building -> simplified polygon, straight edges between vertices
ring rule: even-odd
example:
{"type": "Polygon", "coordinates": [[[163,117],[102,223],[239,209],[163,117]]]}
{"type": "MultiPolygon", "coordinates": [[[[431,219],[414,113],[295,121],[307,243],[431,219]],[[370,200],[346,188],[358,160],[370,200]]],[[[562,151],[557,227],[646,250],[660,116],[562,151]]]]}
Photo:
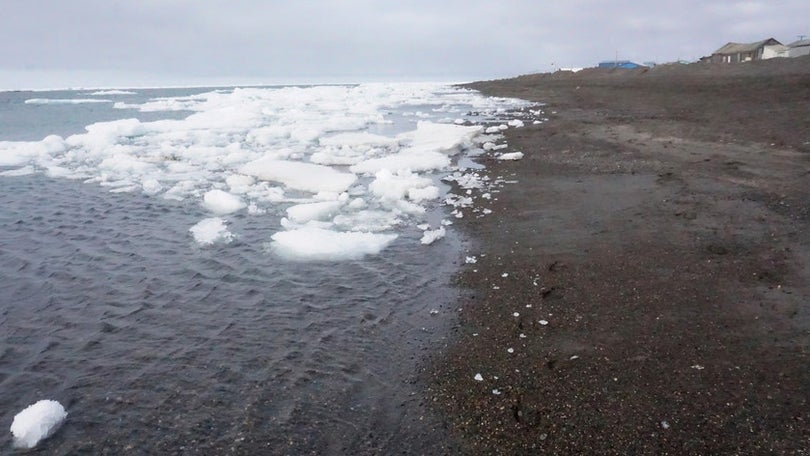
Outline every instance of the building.
{"type": "Polygon", "coordinates": [[[728,43],[713,53],[709,60],[713,63],[737,63],[763,59],[763,54],[768,58],[774,56],[777,51],[774,46],[783,44],[773,38],[770,38],[762,41],[751,43],[728,43]],[[766,47],[770,48],[766,53],[766,47]]]}
{"type": "Polygon", "coordinates": [[[804,39],[793,42],[787,45],[788,51],[788,57],[797,57],[806,55],[810,55],[810,39],[804,39]]]}
{"type": "Polygon", "coordinates": [[[789,47],[781,44],[776,44],[772,45],[768,45],[764,46],[761,58],[763,60],[774,58],[784,58],[789,57],[789,47]]]}
{"type": "Polygon", "coordinates": [[[623,61],[613,60],[611,61],[604,61],[599,63],[598,66],[600,68],[615,68],[630,69],[641,68],[645,66],[640,64],[629,61],[623,61]]]}

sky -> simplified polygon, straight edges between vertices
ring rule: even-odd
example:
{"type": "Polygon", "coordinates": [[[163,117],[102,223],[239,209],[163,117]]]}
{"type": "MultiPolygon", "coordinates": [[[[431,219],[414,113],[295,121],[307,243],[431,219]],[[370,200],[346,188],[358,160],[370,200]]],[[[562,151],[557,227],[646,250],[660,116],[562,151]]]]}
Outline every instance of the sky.
{"type": "Polygon", "coordinates": [[[807,0],[762,1],[706,0],[655,1],[643,0],[486,0],[50,0],[3,0],[0,28],[0,88],[91,87],[119,87],[153,85],[395,81],[410,80],[455,82],[506,77],[565,68],[595,66],[599,61],[615,59],[662,62],[699,59],[728,42],[751,42],[773,37],[786,44],[810,33],[807,0]]]}

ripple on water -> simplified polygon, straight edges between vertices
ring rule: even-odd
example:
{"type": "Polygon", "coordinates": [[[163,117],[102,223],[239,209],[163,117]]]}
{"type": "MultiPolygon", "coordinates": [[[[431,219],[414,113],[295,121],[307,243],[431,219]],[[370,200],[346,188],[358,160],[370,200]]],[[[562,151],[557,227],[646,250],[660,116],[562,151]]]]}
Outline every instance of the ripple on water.
{"type": "Polygon", "coordinates": [[[437,300],[452,297],[446,288],[456,247],[451,241],[417,250],[415,238],[396,243],[383,256],[342,263],[289,263],[267,253],[262,246],[271,235],[249,217],[237,221],[245,227],[238,242],[204,249],[195,245],[186,231],[199,219],[201,209],[176,202],[156,202],[140,196],[106,193],[98,187],[34,176],[0,180],[0,282],[5,295],[0,312],[4,344],[0,356],[0,408],[7,423],[21,406],[45,397],[57,398],[69,409],[69,421],[58,437],[44,443],[56,454],[126,450],[136,444],[144,453],[177,452],[182,446],[202,452],[229,449],[328,452],[367,447],[370,433],[380,436],[376,445],[384,446],[388,436],[402,433],[403,404],[412,401],[406,377],[412,375],[415,340],[425,344],[432,335],[420,328],[438,325],[439,320],[424,317],[437,300]]]}

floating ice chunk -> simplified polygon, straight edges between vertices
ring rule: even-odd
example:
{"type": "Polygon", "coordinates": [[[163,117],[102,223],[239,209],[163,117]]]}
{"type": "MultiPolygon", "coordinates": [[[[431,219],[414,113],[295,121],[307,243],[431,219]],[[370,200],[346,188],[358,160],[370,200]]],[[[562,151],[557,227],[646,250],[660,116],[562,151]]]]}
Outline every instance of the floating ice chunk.
{"type": "Polygon", "coordinates": [[[102,90],[94,92],[87,94],[93,96],[99,96],[122,95],[136,95],[137,93],[132,91],[111,89],[113,90],[102,90]]]}
{"type": "Polygon", "coordinates": [[[523,158],[524,154],[521,152],[513,152],[511,153],[505,153],[498,156],[497,159],[502,160],[519,160],[523,158]]]}
{"type": "Polygon", "coordinates": [[[400,171],[412,171],[417,172],[437,170],[443,169],[449,166],[451,162],[447,155],[434,151],[419,151],[408,150],[393,154],[383,157],[366,160],[351,166],[350,170],[355,173],[364,174],[373,174],[383,170],[388,170],[393,172],[400,171]]]}
{"type": "Polygon", "coordinates": [[[423,245],[429,245],[438,240],[446,236],[446,231],[444,227],[440,227],[435,230],[426,230],[423,235],[420,241],[423,245]]]}
{"type": "Polygon", "coordinates": [[[290,188],[315,193],[326,191],[340,193],[345,191],[357,180],[356,175],[337,171],[327,166],[293,161],[279,160],[268,158],[264,158],[247,163],[240,168],[241,173],[269,181],[279,182],[290,188]]]}
{"type": "Polygon", "coordinates": [[[210,211],[218,215],[223,215],[235,212],[246,207],[246,204],[238,197],[227,192],[217,189],[206,192],[203,198],[203,206],[210,211]]]}
{"type": "Polygon", "coordinates": [[[432,180],[428,178],[419,176],[409,171],[399,171],[396,175],[386,169],[376,172],[375,179],[368,187],[369,191],[385,203],[394,203],[407,197],[415,202],[420,202],[425,199],[429,199],[438,197],[438,188],[432,185],[432,180]]]}
{"type": "Polygon", "coordinates": [[[141,184],[141,189],[142,187],[144,193],[148,195],[154,195],[160,192],[163,188],[159,181],[153,178],[149,178],[144,180],[141,184]]]}
{"type": "Polygon", "coordinates": [[[483,376],[479,373],[478,373],[474,376],[474,380],[478,381],[480,382],[484,380],[483,376]]]}
{"type": "Polygon", "coordinates": [[[34,173],[35,171],[32,166],[25,166],[20,168],[0,172],[0,176],[9,177],[15,177],[26,176],[34,173]]]}
{"type": "Polygon", "coordinates": [[[249,189],[255,182],[255,177],[239,174],[235,174],[227,176],[225,182],[230,187],[231,192],[238,193],[246,193],[249,189]]]}
{"type": "Polygon", "coordinates": [[[380,234],[365,232],[338,232],[319,228],[306,227],[294,230],[278,232],[271,237],[273,241],[271,246],[278,255],[288,259],[302,261],[317,261],[321,260],[336,261],[358,259],[366,255],[376,255],[398,237],[394,234],[380,234]]]}
{"type": "Polygon", "coordinates": [[[368,148],[377,147],[396,147],[400,140],[380,135],[376,135],[368,132],[345,132],[319,139],[319,144],[323,146],[344,146],[368,148]]]}
{"type": "Polygon", "coordinates": [[[338,212],[343,204],[341,201],[326,201],[322,202],[302,204],[289,207],[286,211],[289,219],[293,222],[300,224],[304,224],[313,220],[319,220],[333,215],[338,212]]]}
{"type": "Polygon", "coordinates": [[[57,99],[35,98],[30,99],[26,99],[23,103],[27,104],[43,105],[50,104],[75,104],[98,103],[111,103],[113,100],[105,99],[57,99]]]}
{"type": "Polygon", "coordinates": [[[508,125],[514,127],[519,128],[524,126],[524,122],[522,120],[518,119],[513,119],[508,122],[508,125]]]}
{"type": "Polygon", "coordinates": [[[261,215],[265,214],[268,210],[258,207],[257,203],[251,202],[248,206],[248,214],[253,215],[261,215]]]}
{"type": "Polygon", "coordinates": [[[52,400],[41,400],[19,412],[14,418],[10,430],[13,435],[15,447],[29,449],[34,447],[42,440],[52,435],[61,425],[68,414],[59,402],[52,400]]]}
{"type": "Polygon", "coordinates": [[[234,237],[232,233],[228,231],[225,220],[217,217],[204,219],[189,229],[197,243],[203,246],[211,245],[217,242],[221,242],[228,243],[232,241],[234,237]]]}
{"type": "Polygon", "coordinates": [[[410,148],[414,150],[429,150],[452,154],[459,152],[463,147],[468,146],[472,143],[473,138],[482,132],[483,127],[479,126],[463,126],[451,124],[442,124],[424,121],[419,121],[415,130],[398,135],[399,140],[410,141],[410,148]]]}

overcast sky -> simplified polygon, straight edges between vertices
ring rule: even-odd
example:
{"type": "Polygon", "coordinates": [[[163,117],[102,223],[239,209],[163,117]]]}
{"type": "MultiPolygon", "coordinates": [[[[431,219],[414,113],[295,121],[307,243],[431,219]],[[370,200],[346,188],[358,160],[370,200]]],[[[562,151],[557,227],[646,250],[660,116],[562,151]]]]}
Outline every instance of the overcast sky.
{"type": "Polygon", "coordinates": [[[701,0],[656,1],[642,0],[486,0],[110,0],[3,0],[0,24],[0,88],[88,86],[113,86],[215,82],[268,82],[430,80],[456,81],[509,76],[558,68],[594,66],[599,60],[621,59],[661,62],[700,58],[730,41],[750,42],[772,37],[784,43],[794,42],[799,34],[810,34],[808,0],[763,1],[701,0]]]}

